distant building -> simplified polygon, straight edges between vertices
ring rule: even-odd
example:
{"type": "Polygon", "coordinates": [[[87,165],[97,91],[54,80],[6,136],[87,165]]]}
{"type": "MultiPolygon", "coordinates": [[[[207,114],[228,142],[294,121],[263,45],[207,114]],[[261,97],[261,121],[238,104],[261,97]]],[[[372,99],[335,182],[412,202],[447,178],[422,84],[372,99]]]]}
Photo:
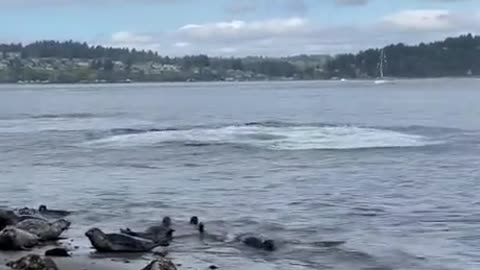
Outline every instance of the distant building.
{"type": "Polygon", "coordinates": [[[21,58],[21,52],[4,52],[3,58],[10,60],[17,59],[21,58]]]}

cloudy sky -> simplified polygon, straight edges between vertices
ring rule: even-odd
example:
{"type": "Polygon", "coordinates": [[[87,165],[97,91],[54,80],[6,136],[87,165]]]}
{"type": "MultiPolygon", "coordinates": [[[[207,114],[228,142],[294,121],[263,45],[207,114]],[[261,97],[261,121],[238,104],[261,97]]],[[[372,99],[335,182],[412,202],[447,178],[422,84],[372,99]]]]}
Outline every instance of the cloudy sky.
{"type": "Polygon", "coordinates": [[[480,33],[480,0],[0,0],[0,42],[28,42],[41,39],[76,40],[97,44],[155,50],[164,55],[179,55],[205,53],[211,55],[264,55],[275,56],[307,53],[312,54],[351,52],[374,46],[381,46],[394,42],[416,43],[422,41],[429,41],[469,32],[480,33]]]}

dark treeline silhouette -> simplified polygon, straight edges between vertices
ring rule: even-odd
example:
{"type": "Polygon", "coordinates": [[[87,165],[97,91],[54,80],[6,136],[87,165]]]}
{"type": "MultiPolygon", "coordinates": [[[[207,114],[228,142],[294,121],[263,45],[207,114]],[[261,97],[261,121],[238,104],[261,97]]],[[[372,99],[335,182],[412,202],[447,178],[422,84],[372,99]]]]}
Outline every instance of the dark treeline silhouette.
{"type": "Polygon", "coordinates": [[[159,59],[158,53],[150,51],[138,51],[134,49],[105,47],[101,46],[90,46],[86,43],[70,41],[58,42],[60,41],[38,41],[24,46],[21,44],[0,44],[0,51],[5,52],[20,52],[23,59],[24,58],[48,58],[89,59],[108,58],[117,61],[146,61],[159,59]]]}
{"type": "Polygon", "coordinates": [[[39,41],[27,45],[17,44],[0,44],[0,60],[5,68],[0,71],[0,82],[34,81],[65,82],[79,82],[103,80],[114,82],[127,80],[142,81],[183,81],[242,80],[262,80],[275,78],[312,79],[322,74],[313,72],[325,62],[325,57],[317,56],[313,61],[307,62],[298,57],[291,58],[273,58],[257,57],[237,58],[209,57],[205,55],[190,55],[179,57],[160,56],[157,52],[123,48],[117,48],[98,46],[92,46],[85,43],[70,41],[39,41]]]}
{"type": "Polygon", "coordinates": [[[387,56],[384,62],[384,74],[388,77],[432,77],[480,75],[480,36],[473,36],[469,34],[440,41],[412,46],[401,44],[391,45],[381,49],[368,49],[355,54],[344,54],[333,57],[321,55],[301,55],[281,58],[255,57],[236,58],[232,57],[209,57],[205,55],[192,55],[180,57],[161,56],[157,52],[123,48],[115,48],[89,45],[85,43],[70,41],[40,41],[26,45],[18,44],[0,44],[0,82],[64,82],[68,83],[105,81],[110,82],[135,81],[197,81],[295,79],[301,80],[339,78],[371,78],[378,77],[381,51],[387,56]]]}
{"type": "MultiPolygon", "coordinates": [[[[408,46],[402,43],[388,46],[383,49],[386,56],[384,64],[384,70],[385,76],[398,77],[433,77],[456,76],[480,75],[480,36],[473,36],[469,34],[453,38],[448,38],[443,41],[439,41],[426,44],[424,43],[414,46],[408,46]]],[[[327,63],[326,70],[328,76],[333,77],[359,78],[376,77],[379,75],[379,67],[381,49],[371,49],[355,54],[346,54],[338,55],[327,63]]]]}

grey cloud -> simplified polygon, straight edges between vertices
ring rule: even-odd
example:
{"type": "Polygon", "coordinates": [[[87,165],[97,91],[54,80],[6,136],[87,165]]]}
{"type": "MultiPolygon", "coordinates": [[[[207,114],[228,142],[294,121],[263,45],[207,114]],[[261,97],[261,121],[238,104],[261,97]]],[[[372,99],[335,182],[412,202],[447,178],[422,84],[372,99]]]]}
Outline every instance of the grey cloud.
{"type": "MultiPolygon", "coordinates": [[[[338,5],[353,6],[362,6],[367,4],[372,0],[335,0],[338,5]]],[[[470,0],[418,0],[419,2],[423,1],[424,2],[461,2],[472,1],[470,0]]]]}
{"type": "MultiPolygon", "coordinates": [[[[344,52],[353,52],[371,47],[378,47],[393,43],[401,42],[410,44],[435,40],[468,32],[480,33],[480,14],[474,12],[464,13],[456,13],[443,10],[418,10],[416,11],[403,11],[380,18],[375,23],[362,25],[328,26],[321,26],[313,24],[302,18],[297,18],[257,21],[233,21],[187,25],[169,33],[157,34],[143,34],[117,33],[115,43],[107,43],[116,46],[130,46],[157,50],[162,54],[169,54],[178,55],[203,53],[211,55],[232,56],[260,55],[271,56],[276,56],[300,54],[320,54],[325,53],[332,54],[344,52]]],[[[103,42],[113,42],[111,39],[103,42]]]]}
{"type": "Polygon", "coordinates": [[[368,3],[368,0],[336,0],[336,3],[340,5],[364,5],[368,3]]]}
{"type": "Polygon", "coordinates": [[[235,16],[258,12],[270,12],[274,11],[286,14],[295,15],[303,15],[307,13],[308,9],[308,5],[306,0],[241,0],[229,0],[226,4],[225,9],[228,13],[235,16]]]}

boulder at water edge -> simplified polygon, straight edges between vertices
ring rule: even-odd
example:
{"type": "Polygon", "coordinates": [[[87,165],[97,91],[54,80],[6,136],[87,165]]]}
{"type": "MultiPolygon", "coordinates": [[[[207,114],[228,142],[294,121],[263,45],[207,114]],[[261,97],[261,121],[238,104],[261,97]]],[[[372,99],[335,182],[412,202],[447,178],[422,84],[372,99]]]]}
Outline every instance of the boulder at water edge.
{"type": "Polygon", "coordinates": [[[141,270],[177,270],[177,269],[174,263],[167,259],[164,258],[156,260],[153,261],[148,265],[144,268],[141,270]]]}
{"type": "Polygon", "coordinates": [[[21,258],[21,259],[7,263],[7,267],[8,266],[13,269],[18,270],[58,270],[58,268],[53,260],[49,258],[44,257],[37,255],[30,255],[26,256],[21,258]]]}

